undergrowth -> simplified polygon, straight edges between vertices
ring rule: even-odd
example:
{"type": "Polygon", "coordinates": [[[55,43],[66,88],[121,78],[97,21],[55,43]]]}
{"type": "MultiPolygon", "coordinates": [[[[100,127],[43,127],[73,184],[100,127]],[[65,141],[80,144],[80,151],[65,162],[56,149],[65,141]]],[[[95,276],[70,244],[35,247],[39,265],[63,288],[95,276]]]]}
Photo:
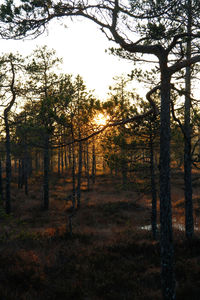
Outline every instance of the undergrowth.
{"type": "MultiPolygon", "coordinates": [[[[68,231],[68,218],[64,195],[71,192],[69,183],[67,189],[62,178],[53,180],[54,186],[53,195],[57,193],[57,197],[51,199],[49,212],[40,211],[41,204],[38,195],[35,191],[34,186],[30,187],[30,194],[28,199],[21,197],[15,200],[18,205],[10,217],[4,213],[3,207],[0,207],[0,264],[1,268],[0,277],[0,300],[63,300],[67,299],[88,300],[161,300],[160,265],[160,251],[159,242],[153,240],[149,231],[142,230],[142,226],[147,224],[150,219],[149,199],[140,197],[131,190],[127,191],[121,190],[113,194],[113,182],[107,182],[105,176],[100,176],[95,186],[98,193],[93,189],[84,193],[84,197],[90,200],[83,202],[80,211],[72,218],[73,232],[72,237],[68,231]],[[62,189],[58,181],[62,180],[62,189]],[[62,190],[66,188],[66,192],[62,190]]],[[[174,235],[175,245],[175,264],[177,296],[178,300],[199,299],[200,287],[200,240],[198,234],[190,243],[186,241],[183,233],[177,230],[174,235]]],[[[178,214],[183,200],[178,199],[174,206],[178,214]]]]}

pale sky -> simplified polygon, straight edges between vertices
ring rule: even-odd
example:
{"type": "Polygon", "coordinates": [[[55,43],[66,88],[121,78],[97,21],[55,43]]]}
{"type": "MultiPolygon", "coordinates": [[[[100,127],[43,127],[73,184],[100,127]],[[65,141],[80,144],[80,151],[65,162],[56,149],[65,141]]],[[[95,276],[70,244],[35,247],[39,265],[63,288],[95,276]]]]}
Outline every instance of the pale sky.
{"type": "Polygon", "coordinates": [[[1,40],[1,52],[13,52],[17,51],[23,55],[29,55],[36,46],[37,45],[46,45],[50,48],[54,48],[56,50],[57,56],[63,58],[63,72],[69,74],[75,75],[80,74],[83,78],[86,84],[87,88],[91,90],[95,89],[95,95],[101,99],[106,98],[109,86],[113,84],[113,77],[128,73],[133,69],[133,64],[126,61],[105,53],[105,49],[117,45],[108,41],[106,37],[95,24],[86,20],[82,19],[82,21],[78,20],[69,23],[68,28],[65,28],[56,21],[51,22],[49,28],[48,33],[45,33],[36,39],[22,41],[1,40]]]}

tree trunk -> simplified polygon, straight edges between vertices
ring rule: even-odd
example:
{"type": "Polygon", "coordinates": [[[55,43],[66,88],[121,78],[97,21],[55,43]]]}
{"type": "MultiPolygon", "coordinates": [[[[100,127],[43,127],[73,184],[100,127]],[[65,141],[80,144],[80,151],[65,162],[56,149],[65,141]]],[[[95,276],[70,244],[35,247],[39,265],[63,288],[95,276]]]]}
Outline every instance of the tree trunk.
{"type": "Polygon", "coordinates": [[[24,159],[24,180],[25,190],[25,194],[28,195],[28,158],[27,155],[24,159]]]}
{"type": "Polygon", "coordinates": [[[89,144],[87,140],[86,142],[86,168],[87,184],[87,188],[89,191],[90,187],[90,168],[89,153],[89,144]]]}
{"type": "Polygon", "coordinates": [[[19,158],[18,163],[18,189],[22,188],[21,187],[21,175],[22,177],[21,172],[22,174],[21,167],[21,161],[19,158]]]}
{"type": "Polygon", "coordinates": [[[96,171],[96,160],[95,145],[95,141],[93,138],[92,153],[92,181],[93,185],[95,183],[96,171]]]}
{"type": "Polygon", "coordinates": [[[151,180],[151,184],[152,202],[152,210],[151,221],[153,238],[156,239],[157,239],[157,198],[156,187],[155,176],[154,157],[153,138],[152,129],[152,125],[150,122],[150,139],[149,143],[150,149],[150,164],[151,180]]]}
{"type": "Polygon", "coordinates": [[[49,206],[49,134],[47,133],[45,133],[44,142],[44,146],[43,161],[44,159],[43,166],[43,198],[44,210],[48,210],[49,206]]]}
{"type": "Polygon", "coordinates": [[[60,150],[61,158],[61,171],[62,175],[64,171],[64,159],[63,155],[64,155],[63,151],[63,147],[62,146],[60,150]]]}
{"type": "Polygon", "coordinates": [[[72,163],[72,147],[70,144],[68,147],[69,152],[68,150],[68,164],[71,169],[72,163]]]}
{"type": "Polygon", "coordinates": [[[161,78],[161,109],[160,142],[160,222],[161,226],[160,233],[161,261],[161,276],[163,299],[166,300],[171,300],[175,299],[175,286],[174,263],[174,251],[173,242],[172,221],[171,202],[170,179],[170,78],[169,72],[168,74],[167,60],[164,53],[160,58],[161,78]]]}
{"type": "MultiPolygon", "coordinates": [[[[82,142],[79,142],[79,158],[78,171],[77,186],[77,208],[80,208],[81,191],[81,186],[82,170],[82,142]]],[[[80,132],[79,134],[79,140],[81,137],[80,132]]]]}
{"type": "Polygon", "coordinates": [[[38,159],[39,154],[36,149],[35,154],[35,169],[37,173],[39,169],[39,157],[38,159]]]}
{"type": "Polygon", "coordinates": [[[10,133],[8,121],[8,117],[6,113],[4,118],[5,122],[6,140],[6,213],[9,214],[11,213],[11,196],[10,192],[11,176],[11,161],[10,144],[10,133]]]}
{"type": "Polygon", "coordinates": [[[68,164],[67,163],[67,147],[64,147],[64,161],[65,167],[65,171],[67,171],[68,164]]]}
{"type": "MultiPolygon", "coordinates": [[[[191,111],[191,98],[190,100],[191,92],[191,66],[186,67],[185,82],[185,89],[186,93],[185,98],[185,121],[184,128],[185,132],[184,147],[184,172],[185,194],[185,226],[186,238],[191,239],[194,233],[193,209],[192,192],[192,185],[191,162],[192,161],[191,154],[191,126],[190,122],[191,116],[190,109],[191,111]]],[[[191,0],[188,0],[188,24],[187,29],[188,33],[187,50],[187,59],[190,60],[191,56],[191,39],[190,41],[191,33],[191,0]]]]}
{"type": "Polygon", "coordinates": [[[3,194],[3,187],[2,172],[2,162],[0,158],[0,201],[2,204],[3,200],[4,196],[3,198],[4,195],[3,194]]]}
{"type": "Polygon", "coordinates": [[[60,166],[61,162],[60,164],[61,160],[60,158],[61,154],[60,151],[61,151],[59,146],[58,153],[58,165],[57,170],[58,168],[58,176],[60,176],[60,166]]]}
{"type": "Polygon", "coordinates": [[[76,205],[76,197],[75,199],[76,193],[76,184],[75,169],[75,146],[73,142],[72,147],[72,204],[73,210],[75,209],[76,205]]]}

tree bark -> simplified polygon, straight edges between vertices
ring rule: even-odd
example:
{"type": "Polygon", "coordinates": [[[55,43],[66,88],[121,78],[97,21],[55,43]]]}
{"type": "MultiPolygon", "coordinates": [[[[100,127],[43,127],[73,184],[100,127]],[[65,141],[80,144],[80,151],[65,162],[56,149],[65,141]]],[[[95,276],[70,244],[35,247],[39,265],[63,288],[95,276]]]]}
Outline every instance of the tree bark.
{"type": "Polygon", "coordinates": [[[73,142],[72,147],[72,204],[73,210],[75,210],[76,204],[76,197],[75,199],[76,193],[76,183],[75,168],[76,168],[75,163],[75,146],[73,142]]]}
{"type": "Polygon", "coordinates": [[[150,164],[151,180],[151,184],[152,202],[152,208],[151,221],[153,238],[156,240],[157,238],[157,197],[156,186],[155,175],[154,156],[153,137],[152,129],[152,125],[150,122],[150,138],[149,142],[150,150],[150,164]]]}
{"type": "Polygon", "coordinates": [[[93,185],[95,183],[96,175],[96,158],[95,145],[95,141],[93,138],[92,153],[92,181],[93,185]]]}
{"type": "Polygon", "coordinates": [[[160,131],[160,226],[161,224],[160,233],[161,261],[161,278],[163,298],[165,300],[171,300],[175,299],[175,286],[174,263],[174,250],[173,243],[172,220],[171,202],[170,179],[170,79],[170,75],[168,71],[167,62],[167,58],[163,53],[160,57],[161,85],[161,111],[160,116],[161,120],[160,131]]]}
{"type": "Polygon", "coordinates": [[[59,147],[58,152],[58,157],[57,166],[58,172],[58,176],[60,176],[60,165],[61,159],[60,158],[61,154],[60,151],[61,151],[59,147]]]}
{"type": "Polygon", "coordinates": [[[43,200],[44,210],[48,210],[49,206],[49,134],[47,133],[45,133],[44,140],[44,146],[43,161],[44,159],[43,168],[43,173],[44,171],[43,178],[43,200]]]}
{"type": "Polygon", "coordinates": [[[10,192],[11,176],[11,165],[10,142],[10,133],[8,121],[8,116],[6,113],[4,116],[5,123],[6,139],[6,213],[9,214],[11,213],[11,196],[10,192]]]}
{"type": "Polygon", "coordinates": [[[2,161],[0,158],[0,201],[2,204],[4,196],[3,193],[3,187],[2,172],[2,161]]]}
{"type": "Polygon", "coordinates": [[[89,192],[90,186],[90,167],[89,152],[89,144],[87,140],[86,143],[86,168],[87,184],[87,188],[89,192]]]}
{"type": "MultiPolygon", "coordinates": [[[[191,98],[190,100],[191,92],[191,66],[186,67],[185,82],[185,89],[186,93],[185,98],[185,119],[184,128],[185,132],[184,145],[184,172],[185,194],[185,231],[187,239],[191,239],[194,233],[193,207],[192,194],[192,175],[191,164],[192,160],[191,153],[191,122],[190,124],[191,116],[191,98]]],[[[189,61],[191,58],[191,17],[192,19],[191,12],[191,0],[188,0],[188,20],[187,29],[188,33],[187,50],[186,56],[189,61]]]]}
{"type": "MultiPolygon", "coordinates": [[[[81,194],[81,186],[82,170],[82,142],[79,142],[79,160],[78,171],[77,186],[77,208],[80,208],[81,194]]],[[[79,138],[81,138],[80,131],[79,133],[79,138]]]]}

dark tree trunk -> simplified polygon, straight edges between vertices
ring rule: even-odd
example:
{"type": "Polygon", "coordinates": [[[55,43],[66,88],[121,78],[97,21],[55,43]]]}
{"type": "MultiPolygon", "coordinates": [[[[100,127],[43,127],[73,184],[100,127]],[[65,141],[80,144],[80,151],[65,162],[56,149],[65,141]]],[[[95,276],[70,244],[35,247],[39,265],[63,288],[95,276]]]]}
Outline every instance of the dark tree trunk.
{"type": "Polygon", "coordinates": [[[60,150],[61,152],[61,171],[62,175],[64,171],[64,159],[63,155],[64,155],[62,146],[60,150]]]}
{"type": "Polygon", "coordinates": [[[92,181],[93,185],[95,183],[96,175],[96,159],[95,144],[95,140],[93,140],[92,151],[92,181]]]}
{"type": "Polygon", "coordinates": [[[90,168],[89,153],[89,145],[87,140],[86,145],[86,168],[87,184],[87,188],[89,191],[90,187],[90,168]]]}
{"type": "Polygon", "coordinates": [[[19,158],[18,163],[18,189],[22,188],[21,187],[21,178],[22,174],[21,165],[21,161],[19,158]]]}
{"type": "Polygon", "coordinates": [[[25,168],[24,163],[24,157],[21,162],[21,181],[20,188],[23,188],[24,184],[24,178],[25,170],[24,172],[25,168]]]}
{"type": "Polygon", "coordinates": [[[152,202],[152,210],[151,221],[153,238],[156,239],[157,239],[157,199],[156,184],[155,175],[154,156],[153,137],[152,130],[152,126],[150,123],[150,143],[149,141],[150,149],[150,164],[151,180],[151,184],[152,202]]]}
{"type": "Polygon", "coordinates": [[[43,163],[43,196],[43,200],[44,210],[48,210],[49,206],[49,137],[48,133],[46,133],[44,139],[44,144],[43,163]]]}
{"type": "Polygon", "coordinates": [[[72,163],[72,148],[70,144],[68,147],[69,151],[68,152],[68,164],[71,169],[72,163]]]}
{"type": "Polygon", "coordinates": [[[25,190],[25,194],[28,195],[28,157],[26,157],[24,163],[24,180],[25,190]]]}
{"type": "Polygon", "coordinates": [[[3,187],[2,172],[2,162],[0,158],[0,202],[2,203],[4,197],[3,192],[3,187]]]}
{"type": "Polygon", "coordinates": [[[61,162],[60,155],[61,157],[60,152],[60,147],[58,150],[58,168],[57,166],[58,172],[59,177],[60,175],[60,160],[61,162]]]}
{"type": "Polygon", "coordinates": [[[65,167],[65,171],[67,171],[68,164],[67,163],[67,149],[65,146],[64,151],[64,161],[65,167]]]}
{"type": "Polygon", "coordinates": [[[11,155],[10,138],[10,134],[9,121],[8,119],[9,113],[12,107],[15,102],[16,97],[15,84],[15,69],[14,65],[12,61],[10,61],[10,63],[12,74],[12,79],[10,87],[11,95],[12,93],[12,98],[10,102],[6,108],[5,107],[4,114],[5,129],[6,135],[6,144],[5,142],[6,149],[6,194],[5,192],[6,200],[6,213],[9,214],[11,213],[11,193],[10,189],[11,181],[11,155]]]}
{"type": "Polygon", "coordinates": [[[175,286],[174,263],[174,250],[173,243],[172,220],[171,202],[170,179],[170,80],[170,76],[168,72],[167,63],[167,58],[166,60],[164,52],[161,58],[160,56],[161,80],[161,109],[160,144],[160,222],[161,226],[160,233],[161,261],[161,276],[163,299],[166,300],[171,300],[175,299],[175,286]]]}
{"type": "Polygon", "coordinates": [[[75,163],[75,146],[73,142],[72,147],[72,204],[73,210],[75,209],[76,205],[76,183],[75,168],[76,168],[75,163]]]}
{"type": "MultiPolygon", "coordinates": [[[[77,186],[77,208],[80,208],[81,196],[81,187],[82,171],[82,142],[79,142],[79,158],[78,171],[77,186]]],[[[79,138],[80,140],[81,136],[79,133],[79,138]]]]}
{"type": "Polygon", "coordinates": [[[11,213],[11,194],[10,190],[11,180],[11,162],[10,145],[10,133],[8,121],[8,117],[6,113],[4,118],[5,122],[6,140],[6,213],[9,214],[11,213]]]}
{"type": "Polygon", "coordinates": [[[29,162],[29,158],[27,146],[27,141],[25,140],[27,140],[25,137],[24,154],[25,152],[24,157],[24,180],[25,190],[25,194],[28,195],[28,176],[29,162]]]}
{"type": "MultiPolygon", "coordinates": [[[[191,116],[191,98],[190,100],[191,92],[191,66],[186,67],[185,84],[186,95],[185,98],[185,121],[184,128],[185,132],[184,149],[184,172],[185,194],[185,226],[186,238],[191,239],[194,233],[193,207],[192,196],[192,183],[191,164],[192,160],[191,155],[191,126],[190,122],[191,116]]],[[[191,56],[191,39],[190,41],[191,33],[191,2],[192,1],[188,0],[188,24],[187,29],[189,37],[187,43],[187,59],[190,60],[191,56]]]]}
{"type": "Polygon", "coordinates": [[[40,165],[40,152],[36,151],[35,154],[35,167],[37,173],[39,171],[41,166],[40,165]]]}

